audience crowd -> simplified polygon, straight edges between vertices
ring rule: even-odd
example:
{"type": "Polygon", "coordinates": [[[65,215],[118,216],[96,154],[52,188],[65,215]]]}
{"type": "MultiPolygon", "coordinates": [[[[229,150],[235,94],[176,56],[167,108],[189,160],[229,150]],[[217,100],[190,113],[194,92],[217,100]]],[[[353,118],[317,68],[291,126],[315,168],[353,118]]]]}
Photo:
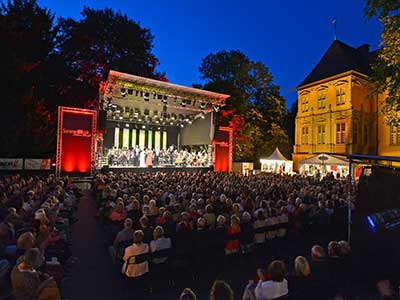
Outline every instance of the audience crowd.
{"type": "MultiPolygon", "coordinates": [[[[98,174],[95,180],[100,220],[108,228],[113,241],[109,248],[113,262],[122,264],[121,271],[127,278],[142,278],[153,273],[159,274],[160,266],[169,261],[169,267],[175,270],[167,275],[180,274],[185,277],[199,278],[213,274],[217,277],[221,270],[229,268],[252,254],[264,257],[266,261],[277,255],[281,248],[287,246],[287,233],[296,239],[307,236],[317,241],[325,240],[332,231],[345,230],[348,200],[353,207],[353,200],[347,197],[348,186],[346,180],[338,180],[331,176],[320,179],[311,177],[264,174],[249,176],[221,173],[195,173],[175,172],[170,174],[156,173],[144,173],[98,174]]],[[[256,277],[250,280],[243,293],[243,299],[279,299],[288,295],[301,295],[301,299],[323,299],[316,291],[327,296],[347,292],[348,277],[342,274],[350,274],[350,248],[346,241],[337,242],[331,241],[326,250],[317,244],[312,248],[310,261],[300,255],[295,259],[293,271],[286,272],[285,263],[281,261],[274,261],[264,270],[259,268],[255,273],[256,277]]],[[[189,292],[183,292],[184,299],[192,299],[189,292]]]]}
{"type": "Polygon", "coordinates": [[[65,273],[76,260],[72,255],[69,247],[70,241],[70,226],[74,221],[74,213],[77,202],[77,191],[72,189],[67,178],[57,179],[53,174],[47,177],[29,176],[24,178],[19,175],[0,177],[0,297],[4,297],[6,292],[11,289],[15,300],[47,299],[52,300],[60,299],[59,283],[63,278],[65,273]]]}

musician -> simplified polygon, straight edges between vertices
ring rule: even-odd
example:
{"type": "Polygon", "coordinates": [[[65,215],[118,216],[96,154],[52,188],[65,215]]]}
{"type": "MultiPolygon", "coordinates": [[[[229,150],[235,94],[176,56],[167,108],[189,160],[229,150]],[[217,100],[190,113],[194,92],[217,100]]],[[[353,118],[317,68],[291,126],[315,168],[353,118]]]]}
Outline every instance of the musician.
{"type": "Polygon", "coordinates": [[[138,145],[136,145],[134,149],[134,166],[137,166],[135,167],[139,166],[140,153],[140,149],[138,145]]]}
{"type": "Polygon", "coordinates": [[[150,149],[148,149],[145,151],[146,155],[146,167],[148,167],[148,168],[153,166],[153,151],[150,149]]]}
{"type": "Polygon", "coordinates": [[[160,154],[160,150],[156,148],[153,152],[153,165],[158,166],[159,162],[160,154]]]}
{"type": "Polygon", "coordinates": [[[146,155],[145,150],[143,147],[140,149],[139,158],[139,167],[146,167],[146,155]]]}

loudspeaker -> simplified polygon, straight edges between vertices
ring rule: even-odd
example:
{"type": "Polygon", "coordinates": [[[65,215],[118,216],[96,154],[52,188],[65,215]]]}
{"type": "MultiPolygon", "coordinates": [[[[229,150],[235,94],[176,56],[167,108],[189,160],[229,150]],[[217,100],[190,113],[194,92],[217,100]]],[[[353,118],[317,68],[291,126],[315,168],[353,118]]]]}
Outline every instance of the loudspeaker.
{"type": "Polygon", "coordinates": [[[106,130],[106,126],[107,112],[104,110],[99,110],[98,115],[98,129],[102,131],[104,131],[106,130]]]}

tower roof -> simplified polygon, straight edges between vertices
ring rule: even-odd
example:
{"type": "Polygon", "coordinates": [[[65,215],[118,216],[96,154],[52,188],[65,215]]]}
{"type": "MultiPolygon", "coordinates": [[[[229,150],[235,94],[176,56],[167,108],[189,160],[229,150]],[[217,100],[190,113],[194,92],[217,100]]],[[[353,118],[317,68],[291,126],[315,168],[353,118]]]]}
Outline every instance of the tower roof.
{"type": "Polygon", "coordinates": [[[303,81],[300,83],[299,87],[336,75],[352,70],[369,76],[371,72],[371,64],[375,58],[376,52],[370,52],[368,43],[355,48],[354,48],[340,41],[335,40],[328,49],[319,62],[303,81]]]}

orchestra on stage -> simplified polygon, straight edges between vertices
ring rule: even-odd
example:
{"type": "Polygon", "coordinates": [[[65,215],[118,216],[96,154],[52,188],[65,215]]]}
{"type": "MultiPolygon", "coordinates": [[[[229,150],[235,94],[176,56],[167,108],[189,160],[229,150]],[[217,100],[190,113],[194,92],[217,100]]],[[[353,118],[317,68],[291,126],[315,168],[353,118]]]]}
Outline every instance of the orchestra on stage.
{"type": "Polygon", "coordinates": [[[188,149],[183,149],[179,151],[172,144],[167,150],[159,149],[151,149],[137,146],[130,149],[108,149],[107,154],[108,166],[127,167],[147,168],[152,167],[205,167],[209,164],[207,151],[195,151],[188,149]]]}

